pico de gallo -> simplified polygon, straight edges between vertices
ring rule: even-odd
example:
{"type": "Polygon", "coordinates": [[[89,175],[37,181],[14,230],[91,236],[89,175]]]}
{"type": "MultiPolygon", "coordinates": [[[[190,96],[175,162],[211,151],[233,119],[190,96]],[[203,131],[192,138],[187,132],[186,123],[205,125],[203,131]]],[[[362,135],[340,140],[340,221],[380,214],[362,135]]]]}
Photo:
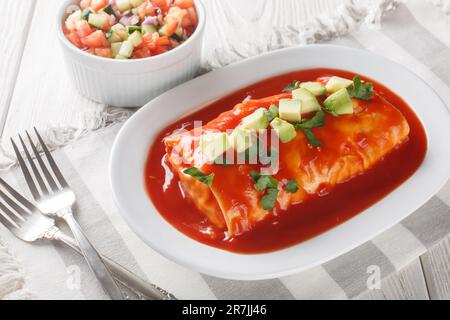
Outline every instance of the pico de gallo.
{"type": "Polygon", "coordinates": [[[162,54],[177,47],[187,40],[194,32],[198,23],[198,17],[193,0],[81,0],[77,9],[68,16],[63,26],[64,34],[71,43],[80,49],[94,55],[107,58],[122,59],[139,59],[162,54]]]}

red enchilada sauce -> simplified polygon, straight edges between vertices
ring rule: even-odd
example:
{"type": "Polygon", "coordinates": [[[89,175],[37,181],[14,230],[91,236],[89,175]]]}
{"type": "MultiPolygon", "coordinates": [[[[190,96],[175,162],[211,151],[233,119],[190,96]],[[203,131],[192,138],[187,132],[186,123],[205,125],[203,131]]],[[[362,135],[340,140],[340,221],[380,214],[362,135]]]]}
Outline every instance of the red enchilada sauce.
{"type": "Polygon", "coordinates": [[[403,99],[384,86],[370,79],[362,77],[365,81],[373,82],[376,92],[400,110],[410,125],[409,140],[404,143],[369,170],[347,182],[335,186],[324,196],[312,195],[303,203],[294,205],[286,211],[277,212],[258,224],[253,230],[229,239],[225,232],[215,227],[185,198],[180,190],[179,180],[176,174],[168,187],[164,192],[165,171],[161,163],[165,154],[164,137],[181,127],[192,130],[194,121],[201,121],[205,124],[214,119],[221,113],[229,110],[249,96],[256,99],[279,94],[285,86],[295,80],[304,82],[330,75],[353,79],[354,73],[327,69],[314,69],[287,74],[262,81],[234,93],[221,99],[168,127],[160,134],[150,151],[146,166],[145,179],[147,190],[156,208],[165,219],[182,233],[204,244],[234,252],[251,254],[269,252],[285,248],[307,240],[324,232],[350,219],[382,199],[413,175],[423,162],[427,149],[427,140],[425,131],[419,119],[403,99]],[[211,230],[216,235],[211,237],[211,230]]]}

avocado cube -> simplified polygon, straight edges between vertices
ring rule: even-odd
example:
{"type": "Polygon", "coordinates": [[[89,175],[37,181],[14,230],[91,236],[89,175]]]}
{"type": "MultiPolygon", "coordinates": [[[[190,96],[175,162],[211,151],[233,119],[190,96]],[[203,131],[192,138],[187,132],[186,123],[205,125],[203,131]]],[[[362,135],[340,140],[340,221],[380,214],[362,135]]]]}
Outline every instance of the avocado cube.
{"type": "Polygon", "coordinates": [[[326,88],[322,83],[318,82],[305,82],[300,84],[300,88],[306,89],[316,96],[321,96],[326,94],[327,93],[327,89],[326,88]]]}
{"type": "Polygon", "coordinates": [[[263,130],[268,128],[269,124],[269,120],[267,116],[267,110],[263,108],[260,108],[247,117],[243,118],[240,127],[245,129],[258,130],[263,130]]]}
{"type": "Polygon", "coordinates": [[[352,80],[351,80],[335,76],[331,77],[326,85],[326,88],[329,93],[334,93],[344,88],[347,88],[354,84],[352,80]]]}
{"type": "Polygon", "coordinates": [[[298,88],[300,89],[297,89],[292,92],[293,98],[301,101],[301,110],[302,114],[307,114],[313,112],[318,111],[322,108],[321,107],[315,95],[306,89],[302,88],[298,88]]]}
{"type": "Polygon", "coordinates": [[[270,125],[276,132],[279,138],[282,143],[287,143],[293,140],[297,135],[297,133],[295,127],[291,124],[290,123],[279,118],[275,118],[271,123],[270,125]]]}
{"type": "Polygon", "coordinates": [[[294,99],[283,99],[279,101],[279,117],[284,120],[291,122],[297,122],[301,121],[302,117],[302,104],[300,100],[294,99]]]}
{"type": "Polygon", "coordinates": [[[347,89],[343,88],[328,97],[324,102],[324,107],[333,114],[338,115],[353,114],[354,110],[353,109],[353,103],[349,93],[347,89]]]}
{"type": "Polygon", "coordinates": [[[230,136],[229,139],[232,146],[237,152],[237,153],[241,153],[247,150],[252,147],[255,143],[256,137],[256,133],[254,130],[250,130],[238,127],[233,132],[230,136]]]}
{"type": "Polygon", "coordinates": [[[200,150],[203,155],[205,159],[208,163],[212,163],[231,148],[231,146],[228,135],[226,133],[218,132],[210,132],[205,134],[200,137],[200,150]]]}

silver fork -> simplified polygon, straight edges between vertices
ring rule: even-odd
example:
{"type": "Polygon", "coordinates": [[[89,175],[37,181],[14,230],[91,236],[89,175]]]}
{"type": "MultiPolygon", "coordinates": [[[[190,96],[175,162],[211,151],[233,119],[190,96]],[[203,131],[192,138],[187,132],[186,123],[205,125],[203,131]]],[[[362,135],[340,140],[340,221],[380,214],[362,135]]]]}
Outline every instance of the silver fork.
{"type": "Polygon", "coordinates": [[[47,184],[45,182],[34,162],[20,134],[19,139],[21,143],[39,187],[35,183],[25,162],[16,144],[11,137],[11,141],[26,181],[39,210],[43,213],[50,216],[55,216],[65,220],[78,243],[81,250],[89,266],[99,281],[105,292],[114,300],[123,300],[124,298],[120,289],[99,254],[87,238],[73,215],[72,207],[75,202],[76,198],[59,169],[37,130],[34,128],[36,134],[49,164],[50,170],[44,162],[41,156],[27,131],[26,133],[30,144],[47,184]],[[57,183],[50,172],[51,169],[53,174],[57,181],[57,183]]]}
{"type": "MultiPolygon", "coordinates": [[[[54,240],[59,241],[71,248],[81,255],[82,254],[75,240],[62,232],[55,224],[55,220],[42,214],[37,208],[2,179],[0,177],[0,183],[10,196],[0,189],[0,197],[3,201],[0,204],[0,224],[2,224],[21,240],[32,243],[41,240],[54,240]]],[[[108,258],[103,256],[103,259],[110,269],[116,280],[139,298],[166,300],[172,300],[176,298],[162,289],[143,280],[127,269],[108,258]]]]}

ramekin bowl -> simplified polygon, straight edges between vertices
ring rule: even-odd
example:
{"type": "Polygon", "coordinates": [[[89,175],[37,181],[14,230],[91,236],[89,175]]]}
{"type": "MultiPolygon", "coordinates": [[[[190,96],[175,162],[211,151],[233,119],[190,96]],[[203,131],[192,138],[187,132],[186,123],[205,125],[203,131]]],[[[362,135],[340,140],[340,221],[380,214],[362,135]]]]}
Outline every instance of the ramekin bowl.
{"type": "Polygon", "coordinates": [[[68,0],[63,2],[58,14],[57,23],[57,32],[61,45],[68,70],[76,88],[82,95],[94,101],[117,107],[139,107],[166,91],[193,78],[200,68],[204,29],[205,25],[205,10],[200,0],[195,0],[199,21],[196,30],[188,40],[173,50],[157,56],[140,59],[120,60],[104,58],[92,55],[81,50],[68,41],[63,32],[63,24],[68,14],[67,11],[70,6],[80,2],[76,0],[68,0]]]}

